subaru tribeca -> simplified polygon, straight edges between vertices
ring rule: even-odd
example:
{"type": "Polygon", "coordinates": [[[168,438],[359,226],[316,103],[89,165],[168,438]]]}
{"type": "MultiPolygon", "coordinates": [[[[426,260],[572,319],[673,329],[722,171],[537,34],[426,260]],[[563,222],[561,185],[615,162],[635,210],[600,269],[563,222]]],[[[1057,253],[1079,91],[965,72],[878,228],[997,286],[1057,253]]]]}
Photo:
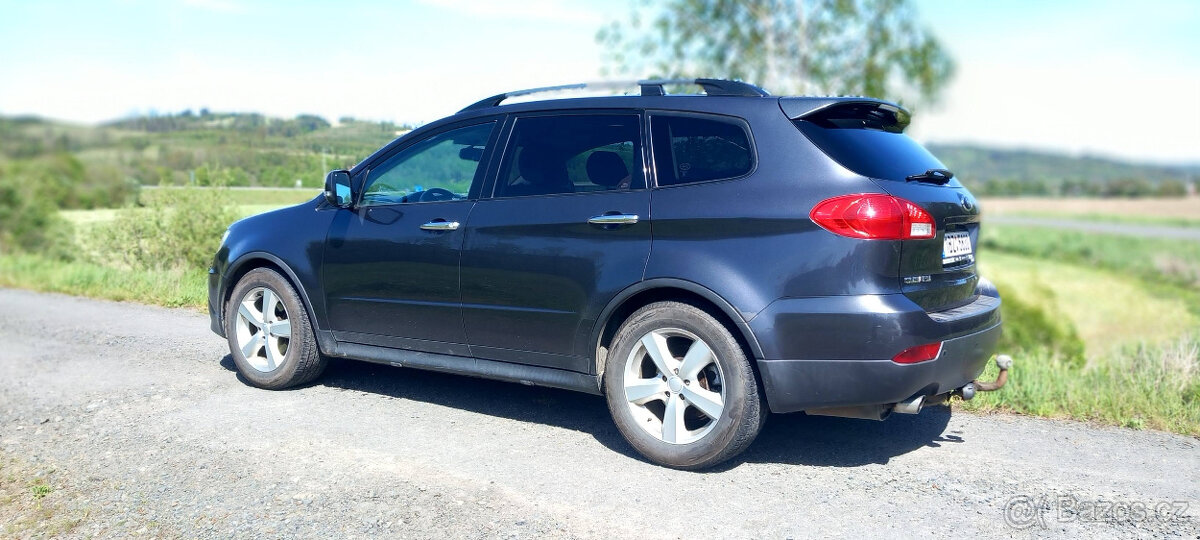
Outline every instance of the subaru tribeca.
{"type": "Polygon", "coordinates": [[[687,81],[641,81],[640,94],[501,104],[509,98],[546,89],[499,94],[399,137],[351,169],[330,171],[323,194],[306,203],[243,219],[231,225],[209,273],[209,307],[212,330],[227,338],[238,371],[250,384],[267,389],[289,388],[316,379],[331,356],[602,394],[621,433],[637,451],[658,464],[688,469],[708,467],[738,454],[754,440],[770,411],[881,419],[893,412],[911,413],[955,395],[969,399],[1002,331],[996,288],[978,276],[975,257],[981,214],[976,200],[933,155],[903,133],[911,116],[897,104],[863,97],[772,97],[756,85],[701,78],[687,81]],[[698,84],[701,95],[667,95],[664,85],[698,84]]]}

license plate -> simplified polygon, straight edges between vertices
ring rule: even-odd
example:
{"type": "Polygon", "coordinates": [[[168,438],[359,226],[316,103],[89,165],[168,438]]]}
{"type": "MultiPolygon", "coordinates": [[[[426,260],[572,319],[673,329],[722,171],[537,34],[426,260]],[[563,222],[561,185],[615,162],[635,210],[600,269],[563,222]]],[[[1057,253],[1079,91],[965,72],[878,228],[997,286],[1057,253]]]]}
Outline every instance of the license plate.
{"type": "Polygon", "coordinates": [[[944,236],[944,242],[942,258],[943,260],[943,266],[949,266],[972,262],[974,261],[972,247],[969,233],[964,231],[957,231],[955,232],[946,232],[944,236]]]}

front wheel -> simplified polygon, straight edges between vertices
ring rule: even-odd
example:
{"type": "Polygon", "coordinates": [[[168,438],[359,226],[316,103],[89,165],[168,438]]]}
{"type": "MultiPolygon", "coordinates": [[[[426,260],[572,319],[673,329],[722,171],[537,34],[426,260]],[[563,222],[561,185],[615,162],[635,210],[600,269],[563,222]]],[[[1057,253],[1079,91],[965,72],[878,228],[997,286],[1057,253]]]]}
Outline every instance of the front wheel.
{"type": "Polygon", "coordinates": [[[639,309],[617,331],[605,368],[605,387],[608,405],[618,429],[635,449],[655,463],[682,469],[699,469],[718,464],[740,453],[754,440],[767,414],[749,359],[730,331],[710,314],[692,305],[678,302],[658,302],[639,309]]]}
{"type": "Polygon", "coordinates": [[[226,312],[226,333],[233,359],[239,373],[253,386],[268,389],[282,389],[306,383],[318,377],[325,369],[325,360],[319,353],[308,315],[297,292],[284,277],[271,269],[257,268],[244,275],[234,288],[226,312]]]}

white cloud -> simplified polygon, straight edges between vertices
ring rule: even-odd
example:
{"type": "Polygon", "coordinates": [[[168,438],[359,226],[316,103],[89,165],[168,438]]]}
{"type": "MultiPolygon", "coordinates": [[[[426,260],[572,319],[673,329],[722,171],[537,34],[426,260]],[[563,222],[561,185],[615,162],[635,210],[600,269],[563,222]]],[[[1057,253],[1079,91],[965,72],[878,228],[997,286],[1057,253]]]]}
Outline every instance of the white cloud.
{"type": "Polygon", "coordinates": [[[1200,71],[1183,69],[1166,71],[1145,67],[1136,60],[1111,57],[1097,61],[1048,65],[1031,62],[962,62],[959,75],[947,90],[943,106],[916,114],[912,132],[918,139],[943,142],[974,142],[982,144],[1063,151],[1075,154],[1097,154],[1142,161],[1200,163],[1200,71]]]}

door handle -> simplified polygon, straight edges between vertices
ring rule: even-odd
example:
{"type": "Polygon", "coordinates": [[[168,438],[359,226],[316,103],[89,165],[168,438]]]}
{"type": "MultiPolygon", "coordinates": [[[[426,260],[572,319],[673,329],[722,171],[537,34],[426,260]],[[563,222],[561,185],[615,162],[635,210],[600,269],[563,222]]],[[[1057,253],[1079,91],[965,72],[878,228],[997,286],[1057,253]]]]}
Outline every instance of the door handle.
{"type": "Polygon", "coordinates": [[[589,224],[600,225],[621,225],[636,224],[639,220],[639,216],[635,214],[606,214],[592,217],[587,220],[589,224]]]}
{"type": "Polygon", "coordinates": [[[440,221],[436,220],[425,223],[419,227],[423,230],[432,231],[453,231],[458,229],[460,225],[458,221],[440,221]]]}

